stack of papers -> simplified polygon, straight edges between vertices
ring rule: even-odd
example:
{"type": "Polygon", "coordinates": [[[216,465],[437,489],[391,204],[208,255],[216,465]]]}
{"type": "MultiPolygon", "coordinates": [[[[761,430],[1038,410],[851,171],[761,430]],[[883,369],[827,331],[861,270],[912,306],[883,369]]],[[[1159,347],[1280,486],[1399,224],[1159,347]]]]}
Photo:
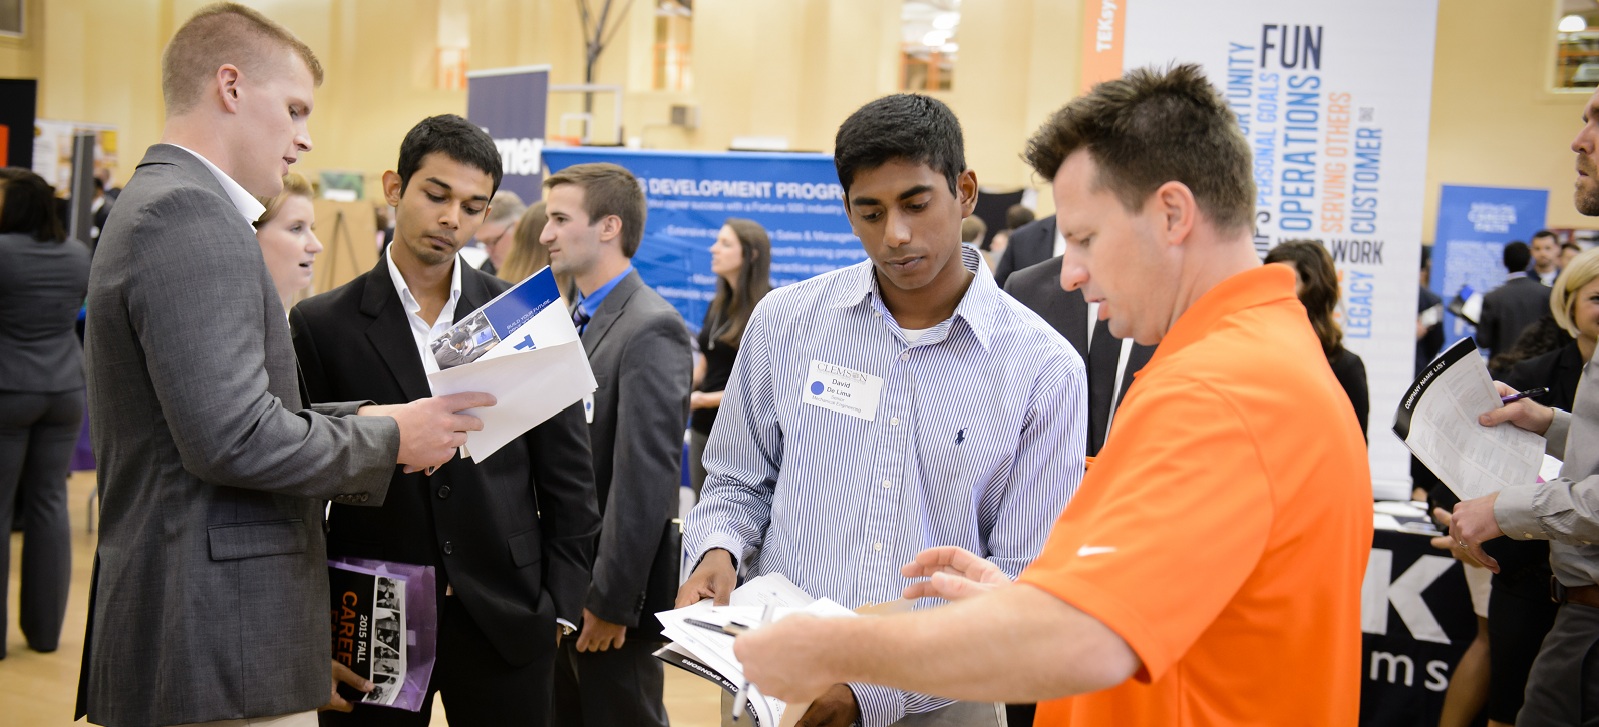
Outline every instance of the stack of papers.
{"type": "MultiPolygon", "coordinates": [[[[731,593],[728,606],[716,607],[708,599],[687,607],[656,614],[670,643],[654,653],[657,658],[713,682],[730,693],[735,693],[744,682],[742,667],[733,653],[734,637],[686,623],[689,618],[722,626],[733,625],[758,629],[765,607],[775,606],[773,621],[798,612],[825,617],[854,617],[856,613],[826,598],[818,599],[806,593],[780,574],[772,573],[752,579],[731,593]]],[[[746,711],[760,726],[783,727],[796,723],[810,705],[794,705],[794,710],[781,700],[764,696],[751,686],[746,711]]]]}
{"type": "Polygon", "coordinates": [[[469,433],[461,454],[481,463],[501,447],[595,391],[597,385],[585,351],[566,307],[562,304],[552,270],[546,267],[464,318],[444,334],[429,344],[440,370],[427,376],[434,396],[473,391],[492,393],[499,401],[492,407],[467,411],[483,420],[483,430],[469,433]]]}
{"type": "Polygon", "coordinates": [[[1464,338],[1431,363],[1414,382],[1396,412],[1394,430],[1410,450],[1463,501],[1492,494],[1509,485],[1534,484],[1543,463],[1545,443],[1542,437],[1506,423],[1490,428],[1479,425],[1478,416],[1503,405],[1485,364],[1472,339],[1464,338]]]}

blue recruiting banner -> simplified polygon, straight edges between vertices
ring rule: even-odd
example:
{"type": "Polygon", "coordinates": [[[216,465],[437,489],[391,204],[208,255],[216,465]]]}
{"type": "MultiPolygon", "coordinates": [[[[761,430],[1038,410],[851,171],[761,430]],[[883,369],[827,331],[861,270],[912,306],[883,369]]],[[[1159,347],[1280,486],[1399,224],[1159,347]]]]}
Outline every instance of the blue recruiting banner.
{"type": "Polygon", "coordinates": [[[643,241],[632,262],[643,280],[677,308],[691,328],[698,331],[716,288],[716,276],[711,272],[709,249],[728,217],[748,218],[762,225],[770,235],[772,250],[771,275],[773,286],[786,285],[866,259],[865,252],[849,226],[832,156],[823,154],[676,152],[581,148],[545,149],[544,159],[551,174],[579,163],[608,162],[622,166],[638,177],[644,189],[648,212],[643,241]]]}
{"type": "Polygon", "coordinates": [[[550,66],[545,65],[475,71],[467,73],[467,119],[489,133],[501,154],[504,174],[500,188],[514,192],[527,204],[542,198],[542,171],[541,156],[545,140],[550,66]]]}
{"type": "MultiPolygon", "coordinates": [[[[1548,190],[1442,185],[1431,267],[1430,288],[1447,303],[1464,292],[1464,297],[1488,292],[1504,282],[1508,276],[1502,261],[1502,248],[1511,241],[1529,242],[1532,234],[1544,226],[1548,200],[1548,190]]],[[[1446,346],[1476,332],[1471,323],[1446,312],[1444,319],[1446,346]]]]}

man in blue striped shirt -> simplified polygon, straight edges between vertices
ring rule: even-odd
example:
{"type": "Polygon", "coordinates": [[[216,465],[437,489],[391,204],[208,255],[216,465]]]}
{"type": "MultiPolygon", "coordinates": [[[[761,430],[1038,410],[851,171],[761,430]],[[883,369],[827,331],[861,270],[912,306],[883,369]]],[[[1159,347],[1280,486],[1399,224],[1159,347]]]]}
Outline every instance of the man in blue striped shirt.
{"type": "MultiPolygon", "coordinates": [[[[853,607],[896,600],[910,582],[899,569],[925,547],[954,544],[979,553],[1014,578],[1032,560],[1083,475],[1087,401],[1084,365],[1075,350],[1040,318],[998,288],[976,249],[960,244],[960,221],[972,212],[977,198],[977,176],[966,168],[959,122],[945,105],[926,96],[901,94],[868,103],[842,124],[834,154],[850,222],[871,260],[774,291],[756,307],[704,456],[708,479],[686,526],[686,552],[696,569],[679,592],[679,607],[708,597],[725,604],[741,565],[751,576],[778,571],[809,593],[853,607]]],[[[812,704],[805,724],[881,727],[917,714],[905,724],[972,723],[945,710],[947,700],[862,684],[840,685],[812,704]]]]}

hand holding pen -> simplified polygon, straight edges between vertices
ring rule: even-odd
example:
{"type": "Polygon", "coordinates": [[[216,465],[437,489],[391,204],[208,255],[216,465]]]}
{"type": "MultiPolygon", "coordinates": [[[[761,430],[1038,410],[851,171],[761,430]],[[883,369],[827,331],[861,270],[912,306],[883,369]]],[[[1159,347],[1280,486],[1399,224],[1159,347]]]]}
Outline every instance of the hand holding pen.
{"type": "Polygon", "coordinates": [[[1542,396],[1550,391],[1545,387],[1536,387],[1524,391],[1507,395],[1501,397],[1501,404],[1508,404],[1526,398],[1542,396]]]}

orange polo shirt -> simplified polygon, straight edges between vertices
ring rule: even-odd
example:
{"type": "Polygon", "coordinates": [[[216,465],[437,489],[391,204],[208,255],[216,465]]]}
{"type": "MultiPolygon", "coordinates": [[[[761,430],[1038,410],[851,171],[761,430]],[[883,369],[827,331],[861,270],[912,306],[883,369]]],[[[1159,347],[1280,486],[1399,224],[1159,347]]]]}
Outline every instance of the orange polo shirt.
{"type": "Polygon", "coordinates": [[[1020,577],[1098,619],[1124,638],[1144,664],[1131,680],[1108,690],[1040,704],[1037,724],[1083,726],[1353,725],[1358,721],[1361,659],[1360,590],[1372,539],[1372,494],[1366,448],[1351,405],[1331,371],[1294,291],[1294,273],[1278,264],[1234,275],[1207,293],[1177,320],[1120,405],[1110,437],[1051,533],[1043,552],[1020,577]]]}

